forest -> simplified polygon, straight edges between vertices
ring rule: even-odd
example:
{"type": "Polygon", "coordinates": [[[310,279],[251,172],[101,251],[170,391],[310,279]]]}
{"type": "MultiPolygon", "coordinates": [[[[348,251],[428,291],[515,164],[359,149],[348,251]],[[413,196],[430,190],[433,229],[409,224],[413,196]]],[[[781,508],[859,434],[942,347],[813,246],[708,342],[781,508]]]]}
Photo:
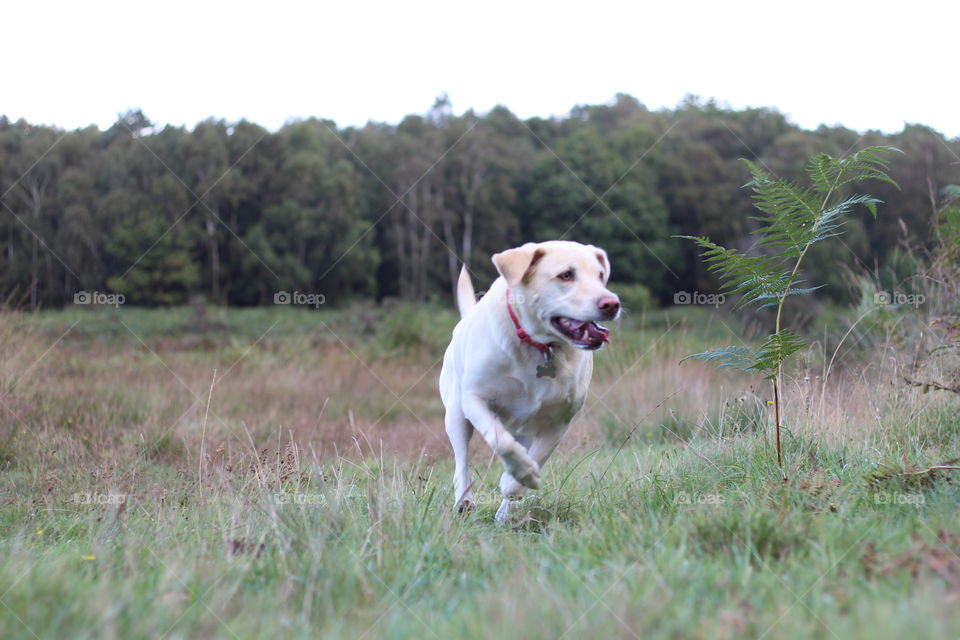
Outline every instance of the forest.
{"type": "Polygon", "coordinates": [[[942,187],[960,183],[960,142],[920,124],[907,124],[900,133],[858,132],[836,125],[805,131],[771,108],[736,110],[691,95],[673,109],[651,110],[631,95],[619,94],[607,104],[578,106],[561,118],[519,119],[506,107],[457,115],[444,95],[424,114],[407,116],[398,125],[372,122],[362,127],[341,127],[326,119],[293,120],[274,133],[252,122],[208,119],[192,127],[156,126],[140,110],[127,111],[106,131],[93,126],[71,131],[0,117],[0,294],[7,305],[23,309],[56,308],[73,303],[78,292],[120,293],[127,303],[149,306],[179,305],[193,300],[240,306],[271,304],[278,292],[297,292],[333,306],[364,299],[447,300],[462,261],[481,284],[494,276],[490,254],[526,241],[569,239],[603,246],[611,256],[614,282],[634,300],[670,305],[677,291],[713,291],[717,287],[689,244],[672,236],[705,235],[726,246],[749,249],[752,226],[747,158],[779,177],[801,180],[807,158],[820,151],[839,156],[869,145],[890,145],[903,151],[891,160],[891,176],[900,185],[870,184],[870,192],[884,202],[876,219],[865,211],[847,225],[838,245],[810,257],[811,279],[829,283],[817,295],[847,302],[852,296],[849,264],[876,274],[922,254],[932,241],[931,228],[942,187]]]}

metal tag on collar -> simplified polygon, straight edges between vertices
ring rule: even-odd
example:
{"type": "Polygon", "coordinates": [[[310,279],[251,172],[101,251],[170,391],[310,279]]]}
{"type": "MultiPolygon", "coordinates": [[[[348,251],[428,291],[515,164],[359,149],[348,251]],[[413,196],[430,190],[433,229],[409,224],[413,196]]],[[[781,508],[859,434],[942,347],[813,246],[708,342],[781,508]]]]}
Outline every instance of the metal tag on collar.
{"type": "Polygon", "coordinates": [[[552,349],[548,346],[547,350],[543,352],[544,358],[544,365],[537,365],[536,374],[537,378],[548,377],[552,378],[556,377],[556,366],[552,359],[552,349]]]}

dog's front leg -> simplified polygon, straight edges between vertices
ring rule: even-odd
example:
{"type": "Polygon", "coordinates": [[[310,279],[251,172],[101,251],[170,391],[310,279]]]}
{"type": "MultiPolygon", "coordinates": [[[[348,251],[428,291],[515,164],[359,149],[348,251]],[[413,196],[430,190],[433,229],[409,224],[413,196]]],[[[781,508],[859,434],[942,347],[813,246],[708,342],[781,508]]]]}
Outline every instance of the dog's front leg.
{"type": "Polygon", "coordinates": [[[539,467],[526,450],[503,425],[484,399],[475,394],[466,394],[463,399],[462,406],[464,414],[501,460],[508,474],[521,485],[534,489],[539,488],[539,467]]]}
{"type": "MultiPolygon", "coordinates": [[[[529,454],[540,469],[556,448],[569,425],[563,425],[563,427],[550,432],[539,435],[533,439],[529,446],[529,454]]],[[[500,479],[500,487],[504,498],[496,514],[496,518],[498,522],[506,521],[510,516],[511,499],[515,500],[521,497],[525,491],[525,487],[521,486],[515,479],[505,472],[500,479]]]]}

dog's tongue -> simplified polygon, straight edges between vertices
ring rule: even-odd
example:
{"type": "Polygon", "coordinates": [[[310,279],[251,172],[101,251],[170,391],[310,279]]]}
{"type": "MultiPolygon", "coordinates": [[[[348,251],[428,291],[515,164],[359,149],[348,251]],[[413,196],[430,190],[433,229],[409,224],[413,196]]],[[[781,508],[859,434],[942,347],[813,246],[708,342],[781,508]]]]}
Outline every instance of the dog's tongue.
{"type": "Polygon", "coordinates": [[[605,343],[609,343],[609,330],[593,322],[585,323],[588,335],[592,339],[599,340],[605,343]]]}
{"type": "Polygon", "coordinates": [[[609,331],[605,328],[592,321],[577,321],[570,318],[561,318],[560,322],[573,339],[585,343],[589,341],[597,344],[610,342],[609,335],[609,331]]]}

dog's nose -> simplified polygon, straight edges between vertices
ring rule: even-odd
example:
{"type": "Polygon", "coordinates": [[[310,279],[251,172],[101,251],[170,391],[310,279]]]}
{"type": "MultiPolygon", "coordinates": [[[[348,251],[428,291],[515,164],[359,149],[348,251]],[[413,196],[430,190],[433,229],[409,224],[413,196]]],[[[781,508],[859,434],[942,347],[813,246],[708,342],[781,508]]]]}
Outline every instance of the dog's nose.
{"type": "Polygon", "coordinates": [[[617,296],[605,296],[599,299],[597,304],[600,311],[609,318],[615,317],[618,313],[621,307],[621,304],[617,296]]]}

